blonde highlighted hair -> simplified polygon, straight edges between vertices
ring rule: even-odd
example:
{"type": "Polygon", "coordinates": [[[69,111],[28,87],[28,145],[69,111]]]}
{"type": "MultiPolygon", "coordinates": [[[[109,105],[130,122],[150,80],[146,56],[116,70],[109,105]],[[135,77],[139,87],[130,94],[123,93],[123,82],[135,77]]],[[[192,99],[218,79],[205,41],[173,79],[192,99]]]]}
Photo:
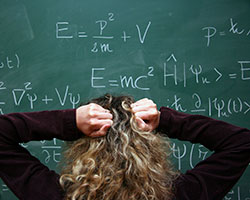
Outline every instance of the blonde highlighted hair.
{"type": "Polygon", "coordinates": [[[90,102],[98,104],[111,111],[113,115],[113,124],[104,137],[92,138],[84,136],[76,141],[70,143],[64,153],[64,165],[60,179],[60,183],[65,192],[65,199],[70,200],[136,200],[160,200],[164,199],[168,200],[173,198],[173,181],[177,174],[172,168],[169,158],[169,145],[166,139],[162,137],[159,133],[146,132],[139,130],[135,122],[130,106],[134,101],[131,97],[125,96],[114,97],[108,94],[90,102]]]}

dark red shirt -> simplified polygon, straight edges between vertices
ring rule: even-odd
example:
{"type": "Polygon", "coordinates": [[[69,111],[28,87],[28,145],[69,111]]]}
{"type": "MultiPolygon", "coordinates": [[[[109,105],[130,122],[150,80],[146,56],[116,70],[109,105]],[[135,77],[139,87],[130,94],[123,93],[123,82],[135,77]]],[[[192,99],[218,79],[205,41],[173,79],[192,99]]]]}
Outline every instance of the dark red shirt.
{"type": "MultiPolygon", "coordinates": [[[[192,115],[181,113],[165,107],[161,108],[161,115],[159,129],[169,137],[202,144],[209,149],[214,152],[211,156],[199,163],[192,169],[181,175],[175,182],[176,192],[176,199],[181,200],[209,200],[221,199],[227,194],[243,173],[250,161],[250,131],[221,121],[198,115],[192,115]]],[[[27,113],[17,113],[0,116],[0,177],[19,199],[32,200],[59,200],[63,200],[63,193],[59,184],[59,175],[54,171],[49,169],[33,156],[24,148],[18,144],[35,140],[49,140],[56,138],[68,141],[78,139],[83,134],[76,128],[75,109],[70,110],[37,112],[27,113]]]]}

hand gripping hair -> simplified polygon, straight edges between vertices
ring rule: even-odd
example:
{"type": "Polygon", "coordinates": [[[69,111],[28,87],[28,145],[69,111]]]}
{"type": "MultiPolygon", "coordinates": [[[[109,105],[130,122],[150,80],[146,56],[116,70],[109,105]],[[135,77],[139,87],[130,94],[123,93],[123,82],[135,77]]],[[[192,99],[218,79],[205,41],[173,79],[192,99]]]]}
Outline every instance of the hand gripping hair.
{"type": "Polygon", "coordinates": [[[60,183],[65,192],[65,199],[80,200],[105,200],[160,200],[173,198],[173,181],[177,173],[173,170],[169,160],[169,145],[166,139],[162,137],[159,133],[146,132],[139,130],[134,119],[130,106],[134,101],[131,97],[125,96],[114,97],[108,94],[94,100],[88,103],[95,103],[100,105],[106,109],[110,110],[113,116],[113,124],[105,136],[97,138],[92,138],[84,136],[76,141],[69,143],[64,154],[64,158],[63,167],[60,179],[60,183]]]}

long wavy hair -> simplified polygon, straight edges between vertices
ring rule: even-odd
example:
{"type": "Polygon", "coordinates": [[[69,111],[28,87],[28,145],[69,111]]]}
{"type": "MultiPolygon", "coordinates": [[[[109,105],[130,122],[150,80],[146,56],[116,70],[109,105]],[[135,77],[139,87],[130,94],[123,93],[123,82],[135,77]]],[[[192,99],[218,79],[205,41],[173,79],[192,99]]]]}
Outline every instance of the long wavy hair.
{"type": "Polygon", "coordinates": [[[130,106],[134,101],[131,97],[125,96],[114,97],[108,94],[90,102],[98,104],[105,108],[110,110],[113,115],[113,124],[105,136],[97,138],[92,138],[85,136],[75,141],[68,144],[67,149],[64,153],[63,166],[60,179],[60,183],[65,192],[65,199],[68,200],[128,200],[168,200],[173,198],[173,182],[177,174],[173,169],[169,157],[169,145],[167,140],[157,132],[147,132],[139,130],[134,119],[130,106]]]}

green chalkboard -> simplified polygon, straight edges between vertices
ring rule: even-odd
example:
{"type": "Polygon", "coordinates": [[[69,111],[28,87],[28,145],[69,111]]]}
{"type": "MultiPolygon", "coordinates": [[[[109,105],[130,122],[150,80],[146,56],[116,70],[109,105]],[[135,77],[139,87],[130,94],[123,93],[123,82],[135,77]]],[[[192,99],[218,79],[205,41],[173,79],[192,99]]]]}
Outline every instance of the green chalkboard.
{"type": "MultiPolygon", "coordinates": [[[[195,114],[200,114],[223,120],[250,129],[250,0],[244,0],[192,0],[188,1],[182,0],[125,0],[108,0],[104,1],[92,0],[63,0],[57,1],[45,0],[41,1],[23,0],[0,0],[0,114],[16,112],[74,108],[80,103],[108,92],[119,94],[129,94],[138,99],[145,97],[153,99],[159,107],[164,105],[180,111],[195,114]]],[[[209,155],[208,151],[201,146],[173,141],[173,158],[177,168],[184,172],[209,155]]],[[[57,169],[57,165],[60,160],[62,141],[54,140],[21,144],[52,169],[57,169]]],[[[249,180],[250,176],[250,167],[225,199],[250,199],[250,194],[249,180]]],[[[0,200],[15,200],[14,196],[2,182],[0,182],[0,200]]]]}

